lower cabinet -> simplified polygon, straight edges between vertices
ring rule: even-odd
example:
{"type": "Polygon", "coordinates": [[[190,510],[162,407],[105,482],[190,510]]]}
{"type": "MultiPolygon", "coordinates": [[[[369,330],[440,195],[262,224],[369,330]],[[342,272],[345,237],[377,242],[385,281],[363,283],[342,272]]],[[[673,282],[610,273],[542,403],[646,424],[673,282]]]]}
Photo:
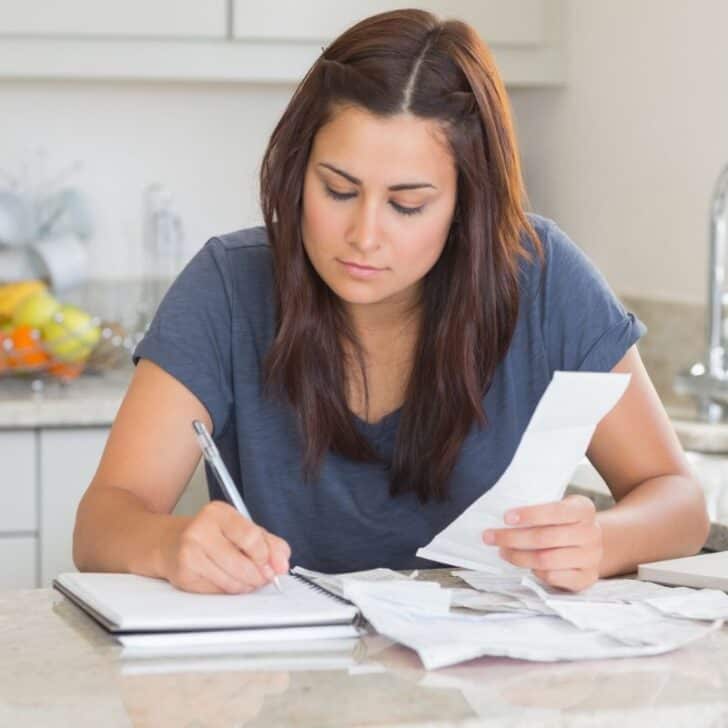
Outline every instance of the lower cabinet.
{"type": "MultiPolygon", "coordinates": [[[[40,429],[39,452],[41,492],[40,517],[40,563],[39,586],[44,587],[50,586],[54,577],[62,571],[76,571],[72,556],[73,531],[78,504],[95,473],[111,428],[40,429]]],[[[208,499],[206,488],[202,458],[201,463],[172,513],[190,515],[196,513],[208,499]]]]}
{"type": "Polygon", "coordinates": [[[18,536],[3,534],[0,538],[0,590],[11,589],[22,589],[35,587],[38,581],[37,572],[37,538],[33,536],[18,536]]]}
{"type": "Polygon", "coordinates": [[[48,587],[56,575],[63,571],[76,571],[72,558],[72,543],[76,509],[98,466],[110,428],[78,428],[41,429],[38,444],[40,491],[40,563],[39,586],[48,587]]]}
{"type": "MultiPolygon", "coordinates": [[[[60,572],[76,570],[72,556],[73,531],[78,504],[95,473],[111,427],[86,427],[42,428],[18,430],[0,430],[0,460],[5,472],[0,481],[0,590],[51,586],[53,578],[60,572]]],[[[202,458],[193,477],[174,510],[175,514],[193,515],[208,501],[202,458]]]]}

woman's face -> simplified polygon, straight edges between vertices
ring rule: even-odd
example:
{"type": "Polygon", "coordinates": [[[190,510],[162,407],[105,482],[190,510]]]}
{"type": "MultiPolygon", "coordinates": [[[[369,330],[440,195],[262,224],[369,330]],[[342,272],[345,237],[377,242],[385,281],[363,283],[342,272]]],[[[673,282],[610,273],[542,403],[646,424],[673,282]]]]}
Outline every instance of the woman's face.
{"type": "Polygon", "coordinates": [[[304,177],[302,228],[304,247],[313,266],[327,285],[358,314],[375,307],[382,313],[391,308],[395,311],[416,301],[421,280],[437,261],[445,245],[455,206],[457,171],[444,134],[437,123],[407,114],[386,118],[375,116],[358,107],[344,107],[316,134],[304,177]],[[371,267],[377,270],[357,270],[345,263],[371,267]]]}

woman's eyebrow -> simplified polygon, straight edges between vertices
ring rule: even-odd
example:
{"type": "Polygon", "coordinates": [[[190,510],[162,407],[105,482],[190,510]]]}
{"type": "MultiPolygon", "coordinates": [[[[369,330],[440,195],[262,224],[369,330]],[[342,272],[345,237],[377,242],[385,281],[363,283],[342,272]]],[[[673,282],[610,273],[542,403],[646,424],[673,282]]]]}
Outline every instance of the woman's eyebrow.
{"type": "MultiPolygon", "coordinates": [[[[394,191],[416,189],[429,187],[437,190],[436,186],[429,183],[419,182],[417,183],[404,183],[393,185],[388,187],[388,190],[394,191]]],[[[353,184],[358,185],[362,185],[361,180],[340,169],[329,163],[321,162],[317,166],[322,166],[343,177],[353,184]]]]}

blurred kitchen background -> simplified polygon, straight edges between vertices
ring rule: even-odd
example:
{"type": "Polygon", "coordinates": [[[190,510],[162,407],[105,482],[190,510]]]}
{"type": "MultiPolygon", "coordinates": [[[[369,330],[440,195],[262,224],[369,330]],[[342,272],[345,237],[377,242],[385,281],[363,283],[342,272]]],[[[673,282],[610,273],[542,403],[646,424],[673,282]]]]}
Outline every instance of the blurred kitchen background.
{"type": "MultiPolygon", "coordinates": [[[[471,22],[492,49],[510,94],[532,210],[553,218],[593,260],[621,298],[650,328],[638,348],[705,486],[714,525],[710,547],[728,549],[728,433],[721,407],[712,410],[713,424],[701,423],[695,397],[675,392],[675,376],[700,361],[706,365],[710,253],[709,213],[719,174],[728,159],[728,67],[720,56],[728,23],[728,3],[720,0],[463,0],[416,2],[321,0],[273,0],[264,4],[243,0],[64,0],[0,1],[0,284],[40,279],[57,305],[67,307],[55,336],[33,340],[50,359],[18,360],[0,370],[0,587],[47,585],[57,572],[72,569],[70,542],[76,505],[94,471],[131,371],[130,352],[169,280],[210,236],[260,223],[257,170],[268,138],[299,80],[327,42],[358,18],[397,7],[417,6],[471,22]],[[66,355],[65,367],[49,372],[54,349],[66,355]]],[[[206,499],[200,468],[176,512],[195,512],[206,499]]],[[[605,496],[605,486],[586,462],[572,485],[605,496]]],[[[5,341],[12,339],[12,320],[6,320],[5,341]]],[[[7,359],[17,341],[4,344],[7,359]]]]}

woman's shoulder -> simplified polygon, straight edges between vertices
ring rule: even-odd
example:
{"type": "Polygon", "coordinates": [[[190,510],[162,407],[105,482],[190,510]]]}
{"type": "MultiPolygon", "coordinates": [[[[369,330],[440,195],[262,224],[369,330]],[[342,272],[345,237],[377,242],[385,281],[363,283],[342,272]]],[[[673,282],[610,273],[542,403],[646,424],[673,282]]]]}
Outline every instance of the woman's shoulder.
{"type": "Polygon", "coordinates": [[[590,279],[600,275],[593,263],[585,253],[553,219],[536,213],[528,213],[527,217],[539,239],[543,256],[538,255],[533,242],[528,235],[523,235],[523,246],[529,254],[522,264],[522,285],[525,290],[543,294],[544,283],[557,288],[568,281],[574,284],[575,280],[590,279]]]}
{"type": "Polygon", "coordinates": [[[265,226],[261,225],[256,225],[236,230],[215,236],[212,240],[216,241],[227,251],[238,251],[245,252],[260,247],[269,248],[268,236],[265,226]]]}
{"type": "Polygon", "coordinates": [[[239,292],[268,287],[272,281],[272,255],[265,226],[252,226],[217,235],[210,238],[200,250],[198,255],[213,261],[229,290],[239,292]]]}
{"type": "MultiPolygon", "coordinates": [[[[577,246],[559,225],[551,218],[537,213],[529,212],[526,216],[541,242],[545,261],[554,256],[570,255],[574,250],[579,250],[577,246]]],[[[528,236],[524,236],[524,241],[529,252],[533,252],[533,243],[528,236]]]]}
{"type": "Polygon", "coordinates": [[[204,247],[209,248],[211,253],[219,263],[223,261],[228,264],[234,261],[249,260],[265,260],[270,258],[271,254],[266,227],[261,225],[243,228],[214,236],[208,240],[204,247]]]}

